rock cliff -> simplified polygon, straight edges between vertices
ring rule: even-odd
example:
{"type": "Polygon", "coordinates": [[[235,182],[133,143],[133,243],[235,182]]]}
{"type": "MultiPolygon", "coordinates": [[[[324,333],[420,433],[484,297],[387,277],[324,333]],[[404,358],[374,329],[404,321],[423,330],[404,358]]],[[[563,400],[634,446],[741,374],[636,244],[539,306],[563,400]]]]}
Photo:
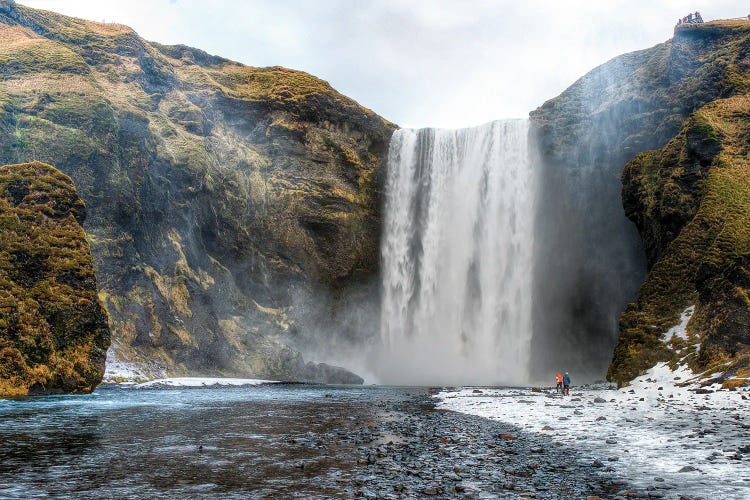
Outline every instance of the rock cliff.
{"type": "Polygon", "coordinates": [[[85,219],[85,205],[78,195],[70,178],[49,165],[35,162],[0,167],[0,397],[59,392],[91,392],[104,375],[106,351],[110,342],[107,318],[98,300],[95,275],[88,243],[81,225],[85,219]]]}
{"type": "Polygon", "coordinates": [[[12,4],[0,10],[0,162],[11,163],[35,159],[53,163],[72,178],[88,208],[86,223],[103,302],[111,317],[114,359],[138,364],[142,373],[152,375],[198,373],[323,381],[357,382],[362,380],[329,366],[305,363],[299,349],[319,347],[320,331],[332,338],[369,335],[355,322],[335,322],[341,296],[355,296],[377,284],[380,182],[383,161],[394,126],[311,75],[279,67],[252,68],[186,46],[167,46],[147,42],[126,26],[91,22],[12,4]]]}
{"type": "MultiPolygon", "coordinates": [[[[691,305],[698,305],[688,328],[701,344],[700,353],[690,359],[695,369],[703,370],[726,361],[727,376],[737,371],[748,343],[746,288],[747,234],[747,102],[750,89],[750,23],[742,21],[719,21],[698,25],[687,25],[676,29],[674,39],[649,49],[621,56],[592,71],[559,96],[532,113],[550,181],[549,190],[559,178],[567,192],[560,200],[560,220],[551,222],[570,228],[569,217],[588,226],[569,234],[559,231],[550,248],[562,249],[563,261],[594,282],[605,277],[611,284],[593,291],[576,289],[576,318],[594,318],[584,326],[590,338],[605,337],[616,347],[608,377],[623,384],[657,362],[687,356],[683,345],[672,345],[661,338],[668,328],[678,323],[680,314],[691,305]],[[622,174],[622,207],[613,205],[615,181],[622,174]],[[631,238],[622,223],[626,216],[636,224],[641,239],[631,238]],[[597,311],[618,312],[633,299],[617,323],[597,311]],[[637,294],[630,277],[642,275],[648,273],[637,294]],[[601,236],[618,235],[614,243],[601,236]],[[602,255],[605,269],[599,269],[602,255]]],[[[566,270],[552,266],[544,271],[571,274],[566,270]]]]}

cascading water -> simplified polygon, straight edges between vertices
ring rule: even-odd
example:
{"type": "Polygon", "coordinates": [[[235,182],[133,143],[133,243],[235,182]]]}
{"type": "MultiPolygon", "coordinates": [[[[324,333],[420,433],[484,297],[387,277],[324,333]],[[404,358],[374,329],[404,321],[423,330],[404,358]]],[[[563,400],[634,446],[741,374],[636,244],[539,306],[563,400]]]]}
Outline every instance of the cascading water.
{"type": "Polygon", "coordinates": [[[532,328],[532,291],[533,237],[535,178],[529,161],[527,120],[505,120],[467,129],[453,130],[428,129],[396,131],[390,143],[382,255],[382,302],[381,335],[386,353],[380,361],[380,380],[386,383],[515,384],[527,382],[532,328]]]}

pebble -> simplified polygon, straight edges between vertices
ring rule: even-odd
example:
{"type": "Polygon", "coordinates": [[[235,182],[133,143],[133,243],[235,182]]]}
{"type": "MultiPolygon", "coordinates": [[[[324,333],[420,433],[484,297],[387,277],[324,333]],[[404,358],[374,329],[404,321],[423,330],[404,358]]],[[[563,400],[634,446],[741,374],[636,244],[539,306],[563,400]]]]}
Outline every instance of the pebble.
{"type": "MultiPolygon", "coordinates": [[[[460,496],[464,498],[500,497],[552,498],[585,498],[592,495],[610,499],[615,490],[611,483],[612,477],[600,461],[590,467],[567,467],[559,464],[575,463],[577,452],[554,440],[555,434],[527,434],[513,426],[464,414],[429,410],[432,399],[415,397],[411,399],[378,406],[376,413],[383,412],[383,417],[373,417],[375,424],[357,432],[359,457],[358,463],[352,471],[352,477],[359,478],[359,492],[363,494],[365,490],[375,492],[379,498],[403,498],[425,496],[460,496]]],[[[554,431],[550,425],[543,430],[554,431]]]]}

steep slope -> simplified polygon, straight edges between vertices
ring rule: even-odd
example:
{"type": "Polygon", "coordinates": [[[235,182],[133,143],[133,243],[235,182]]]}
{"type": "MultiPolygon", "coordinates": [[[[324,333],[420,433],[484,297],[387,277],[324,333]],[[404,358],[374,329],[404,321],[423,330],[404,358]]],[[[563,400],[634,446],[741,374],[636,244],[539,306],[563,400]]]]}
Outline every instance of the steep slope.
{"type": "Polygon", "coordinates": [[[71,179],[49,165],[35,162],[25,164],[0,167],[0,397],[55,392],[91,392],[102,379],[109,339],[107,319],[97,297],[97,289],[89,246],[81,225],[85,218],[85,207],[75,190],[71,179]]]}
{"type": "MultiPolygon", "coordinates": [[[[663,349],[654,343],[685,309],[675,297],[663,297],[664,303],[676,304],[659,310],[662,320],[647,335],[655,341],[646,343],[633,332],[648,325],[633,326],[632,306],[619,322],[618,317],[629,301],[635,299],[645,273],[664,253],[665,247],[691,218],[696,204],[692,187],[679,195],[671,214],[664,212],[658,225],[638,224],[640,239],[627,219],[620,200],[620,177],[625,163],[642,151],[661,148],[681,132],[682,140],[700,141],[702,126],[699,116],[686,123],[695,111],[716,100],[746,94],[747,84],[750,22],[721,21],[676,29],[674,39],[643,51],[623,55],[593,70],[560,95],[532,113],[544,168],[542,206],[538,244],[544,258],[536,276],[539,311],[535,334],[540,333],[536,363],[542,366],[574,366],[585,371],[594,365],[594,372],[602,373],[602,361],[620,339],[609,377],[620,382],[627,381],[665,355],[663,349]],[[631,358],[654,352],[637,361],[631,358]],[[640,354],[622,355],[631,350],[640,354]]],[[[633,190],[626,186],[623,194],[628,217],[635,221],[653,216],[642,211],[648,204],[633,201],[633,190]]],[[[708,165],[717,153],[717,146],[702,142],[691,176],[708,165]]],[[[687,268],[698,265],[685,255],[679,265],[687,268]]],[[[633,174],[624,174],[627,185],[633,174]]],[[[648,286],[648,281],[641,290],[641,298],[648,286]]],[[[680,168],[675,161],[669,170],[680,168]]]]}
{"type": "Polygon", "coordinates": [[[627,164],[623,174],[624,198],[627,213],[637,224],[648,249],[650,271],[636,303],[630,306],[621,319],[621,334],[609,375],[614,380],[627,382],[658,361],[668,360],[689,362],[694,371],[722,372],[722,381],[740,375],[732,384],[750,383],[750,267],[750,108],[750,95],[741,95],[714,101],[694,113],[678,136],[660,150],[643,153],[627,164]],[[674,324],[677,314],[694,305],[693,317],[688,324],[688,339],[663,339],[659,334],[674,324]],[[700,344],[699,353],[693,353],[696,343],[700,344]]]}
{"type": "Polygon", "coordinates": [[[0,14],[0,162],[49,161],[72,177],[90,212],[85,227],[89,234],[103,301],[112,319],[113,352],[120,360],[147,363],[152,373],[215,373],[282,378],[329,379],[333,369],[305,364],[295,346],[303,348],[340,337],[368,335],[358,328],[345,330],[331,322],[342,296],[373,285],[378,261],[380,171],[393,125],[332,89],[327,83],[301,72],[280,68],[251,68],[188,47],[151,44],[123,25],[94,23],[9,3],[0,14]]]}

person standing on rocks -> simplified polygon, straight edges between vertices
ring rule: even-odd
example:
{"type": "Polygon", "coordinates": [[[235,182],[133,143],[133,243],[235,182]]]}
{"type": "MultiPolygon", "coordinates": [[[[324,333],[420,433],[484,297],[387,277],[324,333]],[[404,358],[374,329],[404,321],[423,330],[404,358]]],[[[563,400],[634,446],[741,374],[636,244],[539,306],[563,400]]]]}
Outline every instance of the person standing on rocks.
{"type": "Polygon", "coordinates": [[[568,372],[565,372],[565,374],[563,377],[563,395],[568,395],[569,397],[569,389],[571,381],[570,377],[568,372]]]}
{"type": "Polygon", "coordinates": [[[562,392],[563,382],[563,378],[559,371],[557,373],[555,378],[556,384],[556,392],[562,392]]]}

